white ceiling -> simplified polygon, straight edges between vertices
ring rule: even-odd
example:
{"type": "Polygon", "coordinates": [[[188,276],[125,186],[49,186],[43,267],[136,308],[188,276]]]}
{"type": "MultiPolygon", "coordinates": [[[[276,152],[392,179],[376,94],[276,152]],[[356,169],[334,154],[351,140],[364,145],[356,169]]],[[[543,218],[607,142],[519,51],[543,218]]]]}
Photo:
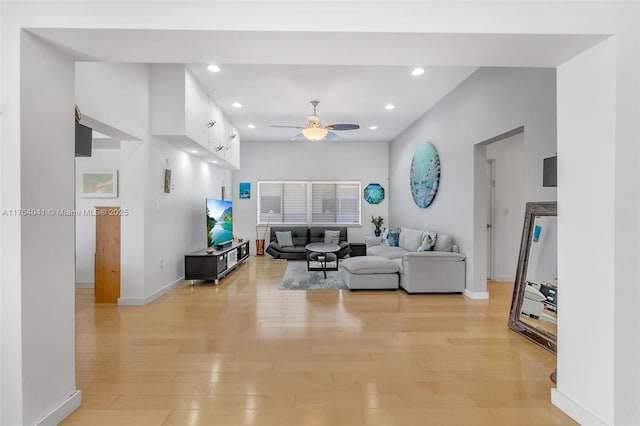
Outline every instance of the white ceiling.
{"type": "Polygon", "coordinates": [[[214,101],[231,119],[238,128],[242,142],[286,141],[297,133],[297,129],[274,129],[270,125],[304,125],[313,108],[307,102],[319,99],[318,115],[324,124],[355,123],[362,127],[358,130],[337,132],[343,140],[374,142],[391,140],[479,67],[486,66],[530,67],[555,67],[602,40],[604,36],[493,34],[374,33],[144,30],[31,29],[34,33],[46,38],[78,60],[145,63],[185,63],[214,101]],[[410,76],[410,71],[416,66],[426,67],[426,73],[419,77],[410,76]],[[223,70],[216,74],[205,70],[208,63],[217,63],[223,70]],[[236,101],[244,104],[242,109],[233,108],[231,104],[236,101]],[[390,111],[383,109],[388,102],[397,107],[390,111]],[[378,125],[377,131],[368,130],[370,125],[378,125]],[[248,129],[247,124],[254,124],[256,129],[248,129]]]}
{"type": "Polygon", "coordinates": [[[200,64],[187,67],[203,85],[216,103],[230,118],[237,127],[243,141],[287,141],[301,131],[294,129],[269,127],[273,125],[306,126],[308,117],[314,111],[309,101],[316,99],[320,101],[316,112],[324,125],[341,123],[360,124],[359,130],[335,131],[343,141],[387,142],[393,139],[433,105],[477,69],[470,67],[439,67],[429,68],[426,73],[418,77],[410,76],[411,67],[387,66],[304,65],[221,65],[222,71],[218,73],[209,72],[205,65],[200,64]],[[244,107],[236,109],[230,105],[239,101],[244,107]],[[397,107],[389,111],[384,108],[389,102],[397,107]],[[368,128],[375,125],[379,128],[373,131],[368,128]],[[254,129],[247,128],[249,124],[255,125],[254,129]]]}

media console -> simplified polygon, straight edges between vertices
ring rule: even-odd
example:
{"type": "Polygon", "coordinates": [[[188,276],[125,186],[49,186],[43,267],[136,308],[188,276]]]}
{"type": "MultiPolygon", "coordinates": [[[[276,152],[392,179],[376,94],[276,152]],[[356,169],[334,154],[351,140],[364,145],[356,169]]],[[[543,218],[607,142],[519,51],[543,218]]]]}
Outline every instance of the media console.
{"type": "Polygon", "coordinates": [[[246,261],[249,255],[249,241],[233,241],[232,243],[221,248],[216,248],[210,254],[204,249],[185,255],[185,280],[213,280],[217,286],[220,279],[233,270],[240,263],[246,261]]]}

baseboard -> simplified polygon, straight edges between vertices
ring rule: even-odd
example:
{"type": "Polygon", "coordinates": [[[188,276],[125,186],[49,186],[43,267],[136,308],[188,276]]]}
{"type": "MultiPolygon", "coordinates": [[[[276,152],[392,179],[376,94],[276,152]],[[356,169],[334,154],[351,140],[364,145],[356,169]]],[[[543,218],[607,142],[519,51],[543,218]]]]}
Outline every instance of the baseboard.
{"type": "Polygon", "coordinates": [[[474,292],[467,289],[465,289],[463,294],[467,297],[471,299],[481,300],[485,299],[489,299],[489,293],[485,291],[486,292],[474,292]]]}
{"type": "Polygon", "coordinates": [[[38,426],[55,426],[61,423],[63,420],[80,407],[82,400],[80,390],[76,390],[65,400],[35,423],[38,426]]]}
{"type": "Polygon", "coordinates": [[[155,292],[149,296],[142,298],[128,298],[120,297],[118,300],[118,305],[123,306],[143,306],[148,304],[177,287],[184,282],[184,277],[182,277],[155,292]]]}
{"type": "Polygon", "coordinates": [[[94,288],[95,286],[93,282],[76,282],[75,285],[76,288],[94,288]]]}
{"type": "Polygon", "coordinates": [[[607,423],[603,421],[579,405],[562,393],[557,390],[557,388],[553,388],[551,391],[551,402],[562,411],[581,425],[598,426],[605,426],[607,423]]]}

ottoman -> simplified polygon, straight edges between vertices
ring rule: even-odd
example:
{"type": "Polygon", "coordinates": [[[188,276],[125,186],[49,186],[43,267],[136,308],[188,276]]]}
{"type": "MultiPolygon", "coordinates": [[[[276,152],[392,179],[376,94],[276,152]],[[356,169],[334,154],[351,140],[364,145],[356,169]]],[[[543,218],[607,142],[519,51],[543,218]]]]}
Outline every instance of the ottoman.
{"type": "Polygon", "coordinates": [[[344,259],[341,264],[342,277],[347,286],[350,290],[367,289],[398,289],[399,285],[399,265],[396,263],[384,257],[378,256],[357,256],[344,259]]]}

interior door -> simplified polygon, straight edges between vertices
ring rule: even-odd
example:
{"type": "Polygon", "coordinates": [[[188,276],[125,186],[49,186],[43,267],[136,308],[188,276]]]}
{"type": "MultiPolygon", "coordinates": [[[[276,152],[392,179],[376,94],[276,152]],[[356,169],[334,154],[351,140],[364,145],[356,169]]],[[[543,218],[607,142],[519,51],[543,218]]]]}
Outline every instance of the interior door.
{"type": "Polygon", "coordinates": [[[95,303],[117,303],[120,293],[120,275],[121,271],[120,258],[120,236],[121,228],[119,207],[96,207],[96,236],[95,269],[94,275],[95,281],[95,303]]]}
{"type": "Polygon", "coordinates": [[[487,204],[487,212],[486,239],[487,243],[486,256],[487,261],[486,270],[487,280],[491,280],[493,276],[494,242],[493,222],[495,207],[494,209],[495,199],[495,177],[494,172],[495,160],[488,160],[487,174],[489,190],[489,200],[487,204]]]}

